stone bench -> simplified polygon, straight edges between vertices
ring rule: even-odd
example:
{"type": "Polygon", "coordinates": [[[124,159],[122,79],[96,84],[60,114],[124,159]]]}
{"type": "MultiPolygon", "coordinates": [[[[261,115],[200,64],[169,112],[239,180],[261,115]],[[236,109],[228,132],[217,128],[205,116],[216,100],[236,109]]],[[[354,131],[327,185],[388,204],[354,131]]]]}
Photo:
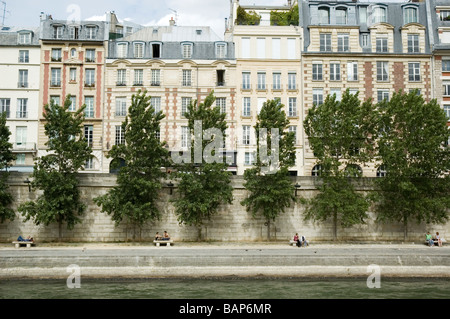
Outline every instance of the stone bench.
{"type": "Polygon", "coordinates": [[[296,245],[297,242],[293,240],[290,240],[289,243],[291,245],[296,245]]]}
{"type": "Polygon", "coordinates": [[[155,243],[158,248],[160,245],[161,244],[166,244],[166,246],[169,246],[174,243],[173,240],[154,240],[153,242],[155,243]]]}
{"type": "Polygon", "coordinates": [[[12,244],[15,245],[15,248],[20,248],[22,246],[26,245],[27,248],[30,248],[31,246],[35,246],[35,245],[34,241],[28,241],[30,242],[24,241],[13,241],[12,244]]]}

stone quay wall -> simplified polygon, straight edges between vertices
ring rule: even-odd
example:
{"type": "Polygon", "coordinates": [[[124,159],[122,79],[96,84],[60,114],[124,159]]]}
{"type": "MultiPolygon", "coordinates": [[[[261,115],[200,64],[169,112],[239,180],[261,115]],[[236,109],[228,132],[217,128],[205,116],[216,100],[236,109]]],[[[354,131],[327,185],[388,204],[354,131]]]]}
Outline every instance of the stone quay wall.
{"type": "MultiPolygon", "coordinates": [[[[101,212],[100,208],[94,203],[93,199],[103,194],[116,185],[116,174],[86,174],[79,174],[82,198],[87,207],[81,223],[76,225],[72,231],[63,225],[63,242],[121,242],[139,239],[139,230],[121,224],[117,227],[108,215],[101,212]]],[[[217,214],[203,224],[201,231],[201,239],[207,241],[239,242],[268,241],[267,228],[262,217],[254,217],[240,203],[247,195],[242,177],[234,176],[231,181],[234,188],[234,199],[231,205],[223,205],[217,214]]],[[[13,209],[17,212],[14,222],[7,221],[0,225],[0,242],[9,242],[16,239],[20,235],[25,236],[32,235],[38,242],[50,242],[58,240],[58,224],[46,226],[42,225],[36,226],[32,221],[24,222],[24,217],[16,210],[20,204],[38,197],[39,191],[30,191],[25,181],[30,174],[11,172],[9,178],[10,191],[14,198],[13,209]]],[[[333,226],[331,221],[318,223],[304,222],[303,217],[305,207],[298,202],[289,208],[270,224],[271,241],[286,241],[292,238],[295,233],[303,234],[311,241],[333,241],[333,226]]],[[[172,181],[175,185],[172,195],[168,187],[162,188],[159,203],[162,216],[160,220],[143,227],[140,233],[140,239],[147,242],[152,240],[156,232],[168,231],[174,241],[197,241],[199,232],[196,227],[180,225],[175,214],[173,204],[169,201],[177,197],[176,181],[172,181]]],[[[374,213],[370,210],[367,224],[344,228],[338,226],[338,240],[352,242],[380,242],[403,241],[403,226],[399,224],[384,224],[376,222],[374,213]]],[[[443,225],[411,224],[408,228],[408,241],[415,242],[424,241],[424,234],[429,230],[433,235],[437,230],[445,239],[450,231],[450,223],[443,225]]],[[[311,177],[292,177],[293,184],[298,182],[301,186],[297,193],[298,197],[311,198],[317,193],[316,186],[318,179],[311,177]]],[[[370,190],[370,178],[363,178],[355,185],[358,191],[365,192],[370,190]]]]}

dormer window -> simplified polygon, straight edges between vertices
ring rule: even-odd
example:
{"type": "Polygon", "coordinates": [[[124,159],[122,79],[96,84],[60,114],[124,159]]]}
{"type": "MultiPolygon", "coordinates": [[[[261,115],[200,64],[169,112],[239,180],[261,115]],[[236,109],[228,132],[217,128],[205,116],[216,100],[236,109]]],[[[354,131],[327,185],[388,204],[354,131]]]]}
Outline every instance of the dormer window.
{"type": "Polygon", "coordinates": [[[347,24],[347,9],[345,8],[338,8],[335,10],[336,20],[336,24],[341,24],[339,25],[346,24],[347,24]]]}
{"type": "Polygon", "coordinates": [[[450,19],[450,10],[446,9],[447,10],[440,10],[439,16],[441,21],[449,21],[450,19]]]}
{"type": "Polygon", "coordinates": [[[95,26],[87,26],[86,29],[86,39],[92,40],[96,39],[97,35],[97,27],[95,26]]]}
{"type": "Polygon", "coordinates": [[[56,39],[62,39],[63,35],[64,27],[62,26],[53,26],[53,38],[56,39]]]}
{"type": "Polygon", "coordinates": [[[31,32],[22,32],[18,34],[18,43],[21,44],[31,44],[31,32]]]}
{"type": "Polygon", "coordinates": [[[216,57],[217,58],[226,58],[226,55],[227,47],[226,43],[216,43],[215,47],[216,57]]]}
{"type": "Polygon", "coordinates": [[[152,57],[153,58],[161,58],[161,43],[151,43],[152,57]]]}
{"type": "Polygon", "coordinates": [[[120,58],[126,58],[127,56],[127,43],[119,43],[117,46],[117,57],[120,58]]]}
{"type": "Polygon", "coordinates": [[[143,58],[144,56],[144,44],[142,43],[134,43],[134,58],[143,58]]]}
{"type": "Polygon", "coordinates": [[[413,23],[417,23],[418,21],[418,19],[417,8],[412,7],[408,7],[403,9],[403,16],[404,24],[413,23]]]}
{"type": "Polygon", "coordinates": [[[73,26],[69,28],[69,33],[70,39],[79,39],[80,27],[77,26],[73,26]]]}
{"type": "Polygon", "coordinates": [[[387,22],[387,17],[386,8],[382,7],[377,7],[373,8],[373,23],[376,23],[387,22]]]}
{"type": "Polygon", "coordinates": [[[319,24],[329,24],[330,22],[330,11],[328,7],[320,7],[318,11],[319,15],[319,24]]]}
{"type": "Polygon", "coordinates": [[[183,44],[182,45],[182,55],[184,59],[188,59],[192,58],[193,48],[193,44],[191,43],[185,43],[183,44]]]}

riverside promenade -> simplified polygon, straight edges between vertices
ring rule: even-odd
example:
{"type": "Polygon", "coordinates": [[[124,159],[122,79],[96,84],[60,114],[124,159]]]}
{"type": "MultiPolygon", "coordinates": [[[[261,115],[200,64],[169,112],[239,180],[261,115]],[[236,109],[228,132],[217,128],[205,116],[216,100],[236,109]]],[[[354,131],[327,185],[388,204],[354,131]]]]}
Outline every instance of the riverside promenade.
{"type": "Polygon", "coordinates": [[[16,248],[11,244],[0,244],[0,279],[58,279],[67,278],[70,272],[69,267],[78,266],[83,278],[194,278],[217,277],[337,277],[367,277],[377,266],[382,276],[401,277],[450,277],[450,244],[443,247],[428,247],[420,243],[313,243],[308,247],[290,246],[287,242],[217,243],[195,243],[181,242],[169,247],[156,247],[153,243],[127,244],[94,243],[40,244],[31,248],[16,248]]]}

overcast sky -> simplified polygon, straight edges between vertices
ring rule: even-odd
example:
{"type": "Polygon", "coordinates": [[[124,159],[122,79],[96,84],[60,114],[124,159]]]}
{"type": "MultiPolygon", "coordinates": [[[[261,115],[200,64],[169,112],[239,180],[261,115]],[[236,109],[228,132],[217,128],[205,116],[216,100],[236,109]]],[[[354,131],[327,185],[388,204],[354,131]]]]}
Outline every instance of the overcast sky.
{"type": "MultiPolygon", "coordinates": [[[[0,0],[0,24],[2,23],[3,9],[3,2],[7,3],[5,25],[23,27],[39,26],[39,16],[41,12],[52,15],[54,19],[64,20],[78,13],[82,20],[93,19],[103,19],[105,12],[115,11],[119,19],[126,19],[142,25],[168,25],[170,18],[175,16],[174,10],[177,12],[179,26],[211,26],[218,36],[223,37],[225,22],[225,18],[229,18],[230,6],[230,0],[94,0],[10,0],[0,0]]],[[[288,0],[241,0],[240,3],[244,5],[254,4],[263,5],[285,5],[288,0]]],[[[399,2],[403,0],[392,0],[399,2]]]]}

